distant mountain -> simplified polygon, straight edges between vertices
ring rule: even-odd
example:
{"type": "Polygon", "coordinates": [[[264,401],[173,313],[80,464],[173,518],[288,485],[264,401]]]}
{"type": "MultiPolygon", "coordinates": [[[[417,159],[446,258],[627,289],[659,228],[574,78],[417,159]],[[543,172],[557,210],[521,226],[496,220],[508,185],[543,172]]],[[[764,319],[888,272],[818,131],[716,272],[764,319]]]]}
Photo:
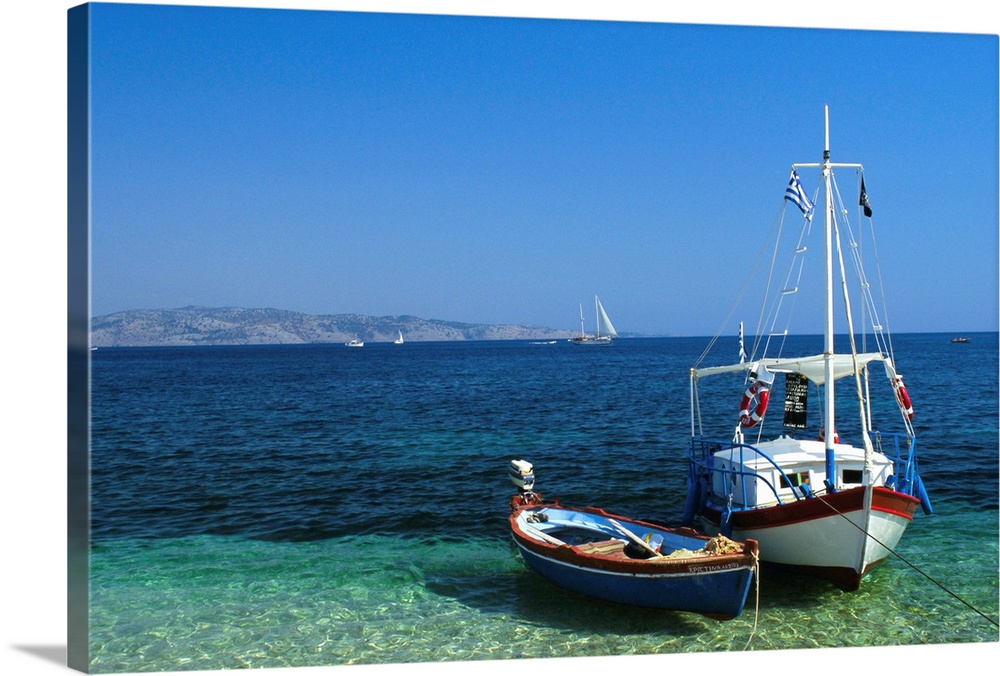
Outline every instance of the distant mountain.
{"type": "Polygon", "coordinates": [[[532,326],[476,324],[424,319],[412,316],[388,316],[378,317],[354,314],[314,315],[274,309],[210,308],[192,306],[178,309],[156,310],[130,310],[92,318],[91,323],[91,345],[95,347],[131,346],[244,345],[323,343],[347,342],[355,337],[367,342],[393,342],[402,330],[406,342],[469,340],[550,339],[568,338],[573,332],[532,326]]]}

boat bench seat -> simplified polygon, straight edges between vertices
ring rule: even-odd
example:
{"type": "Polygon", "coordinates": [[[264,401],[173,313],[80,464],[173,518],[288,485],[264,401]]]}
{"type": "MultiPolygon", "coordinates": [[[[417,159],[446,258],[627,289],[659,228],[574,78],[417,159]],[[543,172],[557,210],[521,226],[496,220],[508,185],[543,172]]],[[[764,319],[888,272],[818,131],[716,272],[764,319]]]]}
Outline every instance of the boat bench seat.
{"type": "Polygon", "coordinates": [[[601,555],[611,555],[623,552],[625,545],[624,541],[616,539],[610,539],[605,541],[586,543],[577,546],[578,549],[586,553],[601,555]]]}

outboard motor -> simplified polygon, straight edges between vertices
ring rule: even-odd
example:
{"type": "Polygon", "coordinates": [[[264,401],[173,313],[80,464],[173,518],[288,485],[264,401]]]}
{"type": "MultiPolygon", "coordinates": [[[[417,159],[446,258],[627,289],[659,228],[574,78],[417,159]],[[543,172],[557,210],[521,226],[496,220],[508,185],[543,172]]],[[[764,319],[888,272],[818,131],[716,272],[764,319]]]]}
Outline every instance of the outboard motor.
{"type": "Polygon", "coordinates": [[[509,469],[509,475],[513,483],[518,487],[519,493],[532,492],[534,484],[534,476],[532,463],[522,460],[512,460],[509,469]]]}
{"type": "Polygon", "coordinates": [[[535,506],[544,503],[541,495],[533,491],[534,483],[534,475],[532,463],[522,460],[512,460],[509,467],[509,477],[518,489],[518,493],[511,498],[510,505],[512,512],[527,506],[535,506]]]}

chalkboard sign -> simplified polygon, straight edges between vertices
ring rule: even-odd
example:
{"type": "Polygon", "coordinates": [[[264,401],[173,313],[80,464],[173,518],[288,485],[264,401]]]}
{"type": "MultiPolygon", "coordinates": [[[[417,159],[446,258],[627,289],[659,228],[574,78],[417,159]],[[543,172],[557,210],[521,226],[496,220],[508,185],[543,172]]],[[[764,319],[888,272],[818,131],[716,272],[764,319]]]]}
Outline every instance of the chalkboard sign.
{"type": "Polygon", "coordinates": [[[785,379],[784,426],[796,429],[804,429],[807,425],[807,411],[808,381],[804,376],[794,373],[787,373],[785,379]]]}

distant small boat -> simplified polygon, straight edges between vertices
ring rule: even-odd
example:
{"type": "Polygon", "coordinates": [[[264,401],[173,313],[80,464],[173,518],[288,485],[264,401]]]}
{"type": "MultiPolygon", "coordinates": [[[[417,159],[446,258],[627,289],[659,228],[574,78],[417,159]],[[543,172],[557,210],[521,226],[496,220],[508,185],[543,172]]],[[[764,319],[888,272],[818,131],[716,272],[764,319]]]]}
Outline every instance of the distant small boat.
{"type": "Polygon", "coordinates": [[[393,342],[398,345],[404,343],[404,340],[403,335],[399,329],[398,334],[398,338],[393,342]]]}
{"type": "Polygon", "coordinates": [[[757,566],[757,546],[755,542],[737,543],[723,536],[709,538],[687,528],[673,529],[614,515],[597,508],[562,507],[557,501],[547,502],[533,490],[534,476],[531,464],[521,459],[510,462],[510,478],[518,487],[518,494],[511,498],[509,522],[513,539],[528,567],[557,585],[573,592],[610,602],[655,609],[693,612],[718,620],[734,619],[743,609],[757,566]]]}
{"type": "Polygon", "coordinates": [[[345,344],[346,346],[351,347],[364,347],[364,342],[356,338],[345,344]]]}
{"type": "Polygon", "coordinates": [[[597,318],[596,327],[596,333],[592,335],[585,334],[584,323],[584,318],[582,310],[582,303],[580,306],[580,313],[581,331],[580,335],[568,339],[571,344],[591,346],[606,346],[612,344],[612,339],[618,337],[618,335],[598,297],[595,294],[595,313],[597,318]]]}
{"type": "Polygon", "coordinates": [[[553,340],[550,340],[546,341],[531,341],[530,344],[537,345],[549,345],[554,344],[558,341],[553,340]]]}
{"type": "Polygon", "coordinates": [[[971,339],[967,337],[953,337],[951,340],[952,343],[967,343],[971,342],[971,339]]]}

